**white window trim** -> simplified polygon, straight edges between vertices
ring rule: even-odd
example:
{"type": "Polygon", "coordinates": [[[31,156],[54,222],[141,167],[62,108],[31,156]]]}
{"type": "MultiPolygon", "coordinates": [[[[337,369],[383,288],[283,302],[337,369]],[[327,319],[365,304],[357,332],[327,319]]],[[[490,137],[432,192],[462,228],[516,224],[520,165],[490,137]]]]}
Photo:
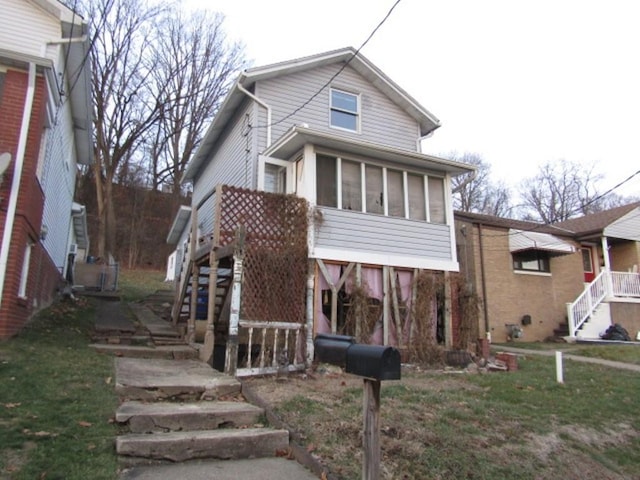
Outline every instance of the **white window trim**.
{"type": "Polygon", "coordinates": [[[345,90],[337,88],[330,88],[329,97],[329,127],[335,129],[352,133],[361,133],[361,94],[352,92],[345,90]],[[355,114],[356,118],[356,129],[354,130],[338,126],[332,124],[331,119],[331,112],[335,110],[341,112],[353,115],[354,112],[335,107],[333,107],[333,93],[334,91],[342,93],[356,97],[357,101],[357,106],[355,114]]]}
{"type": "Polygon", "coordinates": [[[296,162],[291,162],[282,160],[260,155],[259,158],[257,188],[260,192],[265,190],[264,181],[265,183],[265,165],[270,164],[280,166],[286,168],[286,184],[285,189],[287,194],[291,193],[295,193],[297,177],[295,174],[296,166],[296,162]]]}
{"type": "MultiPolygon", "coordinates": [[[[409,173],[423,177],[426,222],[430,224],[430,212],[429,191],[428,184],[429,178],[436,178],[442,180],[445,194],[444,202],[445,214],[445,223],[442,225],[453,225],[453,213],[450,201],[446,193],[450,190],[450,185],[446,177],[419,172],[405,170],[400,168],[393,168],[397,171],[401,171],[403,180],[404,212],[404,217],[393,217],[400,218],[410,219],[410,214],[408,192],[408,177],[409,173]]],[[[359,163],[361,170],[361,181],[362,213],[367,213],[366,206],[366,165],[374,165],[382,168],[383,176],[384,216],[389,216],[388,211],[388,194],[387,167],[374,162],[367,162],[357,158],[349,158],[345,160],[359,163]]],[[[330,156],[336,159],[337,204],[337,208],[342,210],[342,163],[343,157],[330,152],[316,151],[316,154],[330,156]]],[[[263,167],[259,170],[264,172],[263,167]]]]}
{"type": "Polygon", "coordinates": [[[18,292],[18,297],[22,299],[27,299],[27,285],[28,281],[31,252],[34,244],[29,241],[26,245],[24,254],[22,267],[21,271],[20,282],[18,292]]]}

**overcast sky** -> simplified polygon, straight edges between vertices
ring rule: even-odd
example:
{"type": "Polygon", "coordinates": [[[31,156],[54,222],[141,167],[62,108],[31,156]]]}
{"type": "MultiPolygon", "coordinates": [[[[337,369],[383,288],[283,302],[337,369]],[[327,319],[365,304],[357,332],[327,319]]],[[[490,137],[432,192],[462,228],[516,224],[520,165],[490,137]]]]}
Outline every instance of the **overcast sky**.
{"type": "MultiPolygon", "coordinates": [[[[437,155],[453,151],[478,153],[492,165],[492,177],[513,185],[536,172],[540,164],[560,158],[589,165],[595,162],[598,170],[607,176],[598,189],[604,191],[640,170],[640,2],[633,0],[544,0],[528,1],[500,0],[401,0],[384,25],[361,52],[440,120],[442,125],[423,145],[423,152],[437,155]]],[[[184,0],[188,5],[223,12],[228,38],[244,42],[247,57],[258,66],[348,46],[358,48],[393,5],[396,0],[184,0]]],[[[640,174],[618,191],[621,195],[640,195],[640,174]]]]}

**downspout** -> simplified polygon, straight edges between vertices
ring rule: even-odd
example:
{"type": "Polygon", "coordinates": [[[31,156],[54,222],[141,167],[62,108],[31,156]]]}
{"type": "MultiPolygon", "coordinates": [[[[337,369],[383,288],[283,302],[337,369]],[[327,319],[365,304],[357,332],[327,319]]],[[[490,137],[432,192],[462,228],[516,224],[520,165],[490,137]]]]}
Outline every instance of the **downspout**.
{"type": "Polygon", "coordinates": [[[237,84],[237,88],[242,92],[261,106],[266,109],[267,115],[267,126],[266,124],[267,132],[267,136],[266,149],[271,145],[271,132],[272,114],[271,107],[246,89],[239,81],[237,84]]]}
{"type": "Polygon", "coordinates": [[[2,304],[3,293],[6,276],[9,252],[17,207],[19,191],[26,149],[28,133],[35,93],[36,67],[34,63],[29,63],[28,85],[24,104],[23,115],[14,168],[11,189],[7,211],[0,254],[0,308],[2,304]]]}
{"type": "Polygon", "coordinates": [[[483,305],[483,309],[485,324],[485,338],[491,341],[491,335],[489,325],[487,299],[486,284],[485,265],[483,249],[483,243],[482,238],[483,234],[482,229],[482,224],[478,223],[479,243],[480,263],[481,273],[482,293],[483,305]]]}

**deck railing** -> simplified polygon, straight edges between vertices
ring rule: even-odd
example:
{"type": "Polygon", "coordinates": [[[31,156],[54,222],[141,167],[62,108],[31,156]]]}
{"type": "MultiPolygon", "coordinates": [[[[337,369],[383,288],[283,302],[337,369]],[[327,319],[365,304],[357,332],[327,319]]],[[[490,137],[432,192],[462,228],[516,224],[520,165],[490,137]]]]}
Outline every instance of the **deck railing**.
{"type": "Polygon", "coordinates": [[[603,270],[585,289],[577,299],[572,303],[567,304],[567,311],[570,336],[575,337],[576,333],[585,322],[591,317],[598,306],[607,298],[636,298],[640,299],[640,274],[636,273],[618,272],[611,272],[607,270],[603,270]]]}
{"type": "Polygon", "coordinates": [[[302,334],[304,326],[300,324],[283,322],[265,322],[240,320],[240,338],[247,340],[246,347],[240,351],[242,356],[239,360],[236,376],[245,376],[271,374],[293,370],[304,370],[305,366],[303,350],[304,344],[304,338],[302,334]]]}

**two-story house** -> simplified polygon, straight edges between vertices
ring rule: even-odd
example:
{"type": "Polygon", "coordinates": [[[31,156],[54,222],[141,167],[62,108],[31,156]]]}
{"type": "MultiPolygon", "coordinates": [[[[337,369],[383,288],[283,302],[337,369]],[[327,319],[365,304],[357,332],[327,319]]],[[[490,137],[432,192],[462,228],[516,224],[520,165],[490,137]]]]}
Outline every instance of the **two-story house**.
{"type": "MultiPolygon", "coordinates": [[[[304,347],[309,357],[314,333],[345,333],[370,342],[408,347],[418,328],[410,317],[417,302],[416,280],[421,271],[433,276],[458,270],[450,184],[452,176],[470,172],[470,166],[420,153],[421,141],[440,126],[438,119],[352,47],[243,71],[230,92],[186,170],[184,181],[193,183],[193,205],[178,212],[168,240],[178,245],[177,276],[179,296],[173,319],[179,323],[182,297],[191,305],[189,335],[204,338],[205,344],[218,342],[218,330],[214,324],[229,315],[231,336],[246,328],[244,355],[252,366],[265,352],[265,320],[281,332],[291,330],[286,323],[297,324],[287,349],[293,364],[304,347]],[[250,267],[264,271],[256,286],[242,291],[242,300],[233,301],[232,271],[238,263],[224,260],[231,252],[223,247],[239,236],[230,231],[241,224],[246,231],[246,243],[261,243],[263,248],[276,234],[281,236],[280,246],[291,254],[284,263],[263,249],[256,260],[245,259],[243,282],[251,285],[250,267]],[[284,304],[292,302],[291,308],[279,318],[259,318],[264,304],[284,304]],[[281,216],[276,226],[257,228],[258,223],[281,216]],[[193,279],[208,271],[208,289],[193,279]],[[260,349],[251,347],[257,336],[263,339],[260,349]],[[245,199],[263,191],[258,202],[245,199]],[[281,293],[267,297],[266,290],[276,290],[281,293]],[[198,333],[197,318],[202,318],[202,332],[198,333]],[[300,267],[291,267],[295,256],[300,267]]],[[[445,314],[436,315],[436,298],[425,307],[435,314],[428,328],[434,335],[445,314]]],[[[281,340],[274,340],[268,354],[283,349],[281,340]]],[[[451,326],[440,329],[451,338],[451,326]]],[[[265,363],[276,366],[275,356],[265,363]]],[[[212,344],[204,356],[210,359],[212,344]]]]}
{"type": "Polygon", "coordinates": [[[90,163],[92,156],[90,70],[87,58],[89,47],[86,24],[81,17],[56,0],[0,0],[0,242],[0,339],[17,334],[35,311],[51,303],[62,284],[72,276],[73,262],[78,249],[87,249],[88,241],[85,208],[73,202],[77,165],[90,163]]]}

